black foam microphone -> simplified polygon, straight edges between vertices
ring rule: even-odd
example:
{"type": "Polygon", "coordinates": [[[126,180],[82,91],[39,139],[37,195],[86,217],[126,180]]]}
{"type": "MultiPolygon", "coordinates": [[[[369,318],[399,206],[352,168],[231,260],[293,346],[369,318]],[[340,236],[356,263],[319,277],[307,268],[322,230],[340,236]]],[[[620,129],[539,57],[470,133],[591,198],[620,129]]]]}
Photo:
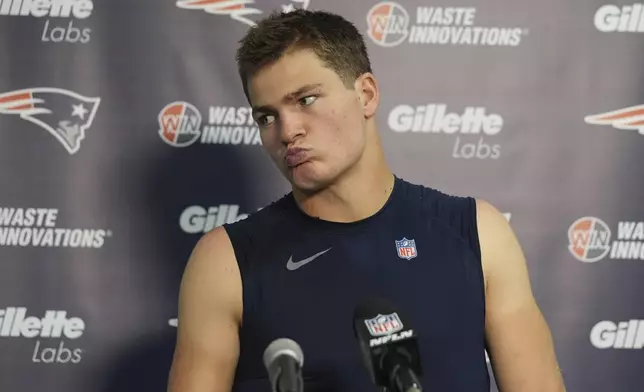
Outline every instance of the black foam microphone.
{"type": "Polygon", "coordinates": [[[303,367],[304,358],[302,350],[296,342],[287,338],[281,338],[273,341],[266,349],[263,356],[263,361],[268,373],[272,392],[303,392],[302,365],[303,367]]]}
{"type": "Polygon", "coordinates": [[[359,344],[365,364],[373,382],[387,392],[421,392],[422,388],[418,377],[423,375],[417,341],[417,335],[407,319],[389,302],[383,299],[370,299],[363,302],[355,309],[353,321],[354,332],[359,344]]]}

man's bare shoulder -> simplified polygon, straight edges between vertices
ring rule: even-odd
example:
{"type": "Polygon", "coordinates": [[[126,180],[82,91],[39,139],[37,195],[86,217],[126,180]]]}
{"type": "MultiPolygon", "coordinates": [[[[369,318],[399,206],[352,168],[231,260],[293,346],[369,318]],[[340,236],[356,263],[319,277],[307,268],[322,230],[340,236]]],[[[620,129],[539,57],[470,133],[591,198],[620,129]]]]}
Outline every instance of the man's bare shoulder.
{"type": "Polygon", "coordinates": [[[244,219],[217,227],[202,235],[193,248],[187,263],[184,274],[184,285],[192,286],[205,280],[218,282],[222,289],[229,289],[234,288],[236,292],[241,292],[240,284],[241,278],[240,260],[253,244],[268,232],[279,226],[278,218],[283,215],[284,205],[284,197],[277,201],[248,215],[244,219]]]}
{"type": "Polygon", "coordinates": [[[193,250],[193,255],[197,252],[222,252],[232,247],[228,233],[224,226],[219,226],[207,232],[200,237],[193,250]]]}
{"type": "Polygon", "coordinates": [[[202,235],[195,245],[188,260],[188,266],[191,264],[217,264],[228,263],[235,260],[234,250],[228,233],[224,227],[220,226],[202,235]]]}
{"type": "Polygon", "coordinates": [[[176,345],[168,385],[168,392],[194,392],[206,389],[214,391],[230,390],[239,352],[237,330],[240,324],[243,311],[241,281],[234,252],[227,234],[223,227],[218,227],[203,235],[196,244],[189,258],[182,278],[179,297],[178,328],[176,345]]]}
{"type": "Polygon", "coordinates": [[[565,389],[559,368],[549,327],[533,295],[527,263],[520,244],[513,230],[505,217],[495,206],[483,200],[477,200],[477,222],[481,248],[483,269],[486,283],[486,334],[492,366],[499,389],[504,391],[541,392],[563,392],[565,389]]]}
{"type": "MultiPolygon", "coordinates": [[[[236,318],[241,316],[241,278],[233,246],[227,232],[224,227],[217,227],[202,236],[195,245],[186,265],[182,282],[182,293],[189,293],[190,298],[212,295],[212,299],[217,299],[218,306],[234,311],[236,318]]],[[[204,303],[210,302],[207,298],[203,298],[204,303]]]]}
{"type": "Polygon", "coordinates": [[[485,200],[481,199],[476,199],[476,214],[478,235],[482,254],[482,266],[486,276],[493,273],[498,269],[503,269],[510,266],[500,264],[515,263],[521,264],[525,262],[521,247],[515,234],[507,218],[507,215],[501,212],[496,206],[485,200]],[[503,257],[508,252],[517,257],[503,257]]]}

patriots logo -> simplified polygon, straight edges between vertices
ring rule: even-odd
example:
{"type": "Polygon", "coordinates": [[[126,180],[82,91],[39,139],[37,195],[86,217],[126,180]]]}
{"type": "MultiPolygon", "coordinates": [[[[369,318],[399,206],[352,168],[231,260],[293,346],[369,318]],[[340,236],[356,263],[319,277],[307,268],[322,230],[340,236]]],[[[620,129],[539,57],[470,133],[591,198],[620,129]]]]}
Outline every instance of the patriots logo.
{"type": "Polygon", "coordinates": [[[80,148],[81,141],[85,138],[85,131],[91,126],[100,102],[100,98],[83,96],[71,91],[57,88],[41,88],[43,87],[12,91],[0,94],[0,114],[18,115],[23,119],[31,122],[45,129],[57,139],[70,154],[75,154],[80,148]]]}
{"type": "Polygon", "coordinates": [[[644,135],[644,105],[639,105],[595,115],[585,117],[585,122],[589,124],[598,125],[612,125],[614,128],[624,130],[636,130],[640,134],[644,135]]]}
{"type": "MultiPolygon", "coordinates": [[[[198,10],[202,10],[210,14],[230,16],[233,19],[254,27],[257,23],[248,16],[263,14],[262,10],[253,7],[255,0],[177,0],[176,6],[183,9],[198,10]]],[[[282,6],[282,12],[288,13],[294,11],[296,8],[294,3],[299,3],[301,9],[307,9],[309,4],[310,0],[291,0],[291,3],[282,6]]]]}

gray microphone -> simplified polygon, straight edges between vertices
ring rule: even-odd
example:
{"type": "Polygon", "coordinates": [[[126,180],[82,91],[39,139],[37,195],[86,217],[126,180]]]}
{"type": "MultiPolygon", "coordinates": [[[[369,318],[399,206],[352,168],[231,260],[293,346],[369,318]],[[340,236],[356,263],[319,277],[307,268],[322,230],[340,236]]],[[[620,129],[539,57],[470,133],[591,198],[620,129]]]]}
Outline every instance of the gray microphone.
{"type": "Polygon", "coordinates": [[[287,338],[279,338],[270,343],[266,349],[263,356],[263,360],[269,376],[272,392],[303,392],[302,365],[303,367],[304,358],[302,350],[296,342],[287,338]]]}

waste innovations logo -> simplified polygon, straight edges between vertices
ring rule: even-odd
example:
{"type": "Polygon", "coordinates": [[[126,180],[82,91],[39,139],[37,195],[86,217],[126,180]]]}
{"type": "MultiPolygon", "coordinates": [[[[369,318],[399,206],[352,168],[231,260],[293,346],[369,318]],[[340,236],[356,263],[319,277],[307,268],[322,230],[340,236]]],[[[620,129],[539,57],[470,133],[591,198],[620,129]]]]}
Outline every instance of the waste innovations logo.
{"type": "Polygon", "coordinates": [[[57,227],[59,210],[55,208],[24,208],[0,207],[0,246],[27,247],[58,247],[81,248],[102,248],[106,239],[112,236],[112,231],[103,229],[67,228],[57,227]]]}
{"type": "Polygon", "coordinates": [[[181,148],[190,146],[198,142],[202,144],[247,145],[261,145],[260,133],[255,121],[252,116],[252,111],[250,107],[219,106],[211,106],[208,113],[208,124],[202,126],[202,116],[199,110],[192,104],[184,101],[175,101],[165,106],[158,115],[158,134],[164,142],[173,147],[181,148]]]}
{"type": "Polygon", "coordinates": [[[416,44],[478,46],[519,46],[524,35],[528,35],[528,30],[519,27],[477,26],[475,22],[478,10],[474,7],[462,7],[422,6],[416,7],[414,15],[410,13],[397,2],[385,1],[376,4],[367,13],[367,34],[375,44],[385,47],[393,47],[403,43],[416,44]]]}
{"type": "Polygon", "coordinates": [[[81,141],[85,139],[85,133],[91,126],[101,101],[100,97],[87,97],[72,91],[58,88],[38,87],[0,93],[0,114],[15,115],[40,127],[49,133],[71,154],[78,152],[81,146],[81,141]]]}
{"type": "Polygon", "coordinates": [[[46,310],[43,317],[30,316],[27,307],[8,307],[0,310],[0,341],[7,339],[36,339],[31,359],[33,363],[52,364],[76,364],[81,362],[83,349],[70,347],[69,341],[74,341],[82,336],[85,330],[85,322],[80,317],[68,317],[65,310],[46,310]]]}
{"type": "Polygon", "coordinates": [[[500,114],[488,113],[485,107],[466,106],[461,112],[451,112],[445,104],[433,104],[414,106],[407,104],[402,104],[394,107],[390,112],[388,118],[388,126],[392,131],[403,134],[415,133],[430,135],[445,134],[455,139],[451,157],[459,159],[499,159],[501,155],[501,145],[490,143],[489,139],[497,136],[503,128],[504,120],[500,114]]]}
{"type": "Polygon", "coordinates": [[[644,3],[633,3],[635,4],[619,6],[612,4],[601,6],[596,12],[594,16],[594,24],[596,29],[605,33],[623,33],[627,32],[634,33],[644,33],[644,3]]]}
{"type": "Polygon", "coordinates": [[[586,116],[584,120],[587,124],[605,126],[611,126],[618,130],[631,131],[635,131],[644,136],[644,105],[638,105],[593,115],[586,116]]]}
{"type": "Polygon", "coordinates": [[[601,219],[587,216],[576,220],[569,228],[568,233],[569,251],[579,261],[590,263],[597,262],[605,258],[624,260],[644,260],[644,222],[628,221],[617,222],[617,239],[611,241],[612,232],[609,226],[601,219]]]}
{"type": "Polygon", "coordinates": [[[90,28],[80,28],[73,22],[87,19],[92,15],[94,8],[94,4],[92,0],[0,0],[0,17],[23,17],[46,18],[44,24],[41,36],[41,41],[48,43],[59,43],[63,42],[75,44],[78,43],[87,43],[90,41],[92,32],[90,28]]]}
{"type": "MultiPolygon", "coordinates": [[[[190,10],[200,10],[210,14],[217,15],[227,16],[234,20],[250,26],[255,26],[258,16],[263,14],[265,11],[255,7],[256,0],[178,0],[176,3],[177,7],[190,10]]],[[[297,9],[307,9],[311,0],[291,0],[281,5],[281,11],[286,13],[294,11],[297,9]]]]}
{"type": "Polygon", "coordinates": [[[598,349],[640,349],[644,348],[644,320],[639,320],[633,319],[631,320],[616,322],[606,320],[598,322],[592,329],[589,336],[591,344],[598,349]]]}

